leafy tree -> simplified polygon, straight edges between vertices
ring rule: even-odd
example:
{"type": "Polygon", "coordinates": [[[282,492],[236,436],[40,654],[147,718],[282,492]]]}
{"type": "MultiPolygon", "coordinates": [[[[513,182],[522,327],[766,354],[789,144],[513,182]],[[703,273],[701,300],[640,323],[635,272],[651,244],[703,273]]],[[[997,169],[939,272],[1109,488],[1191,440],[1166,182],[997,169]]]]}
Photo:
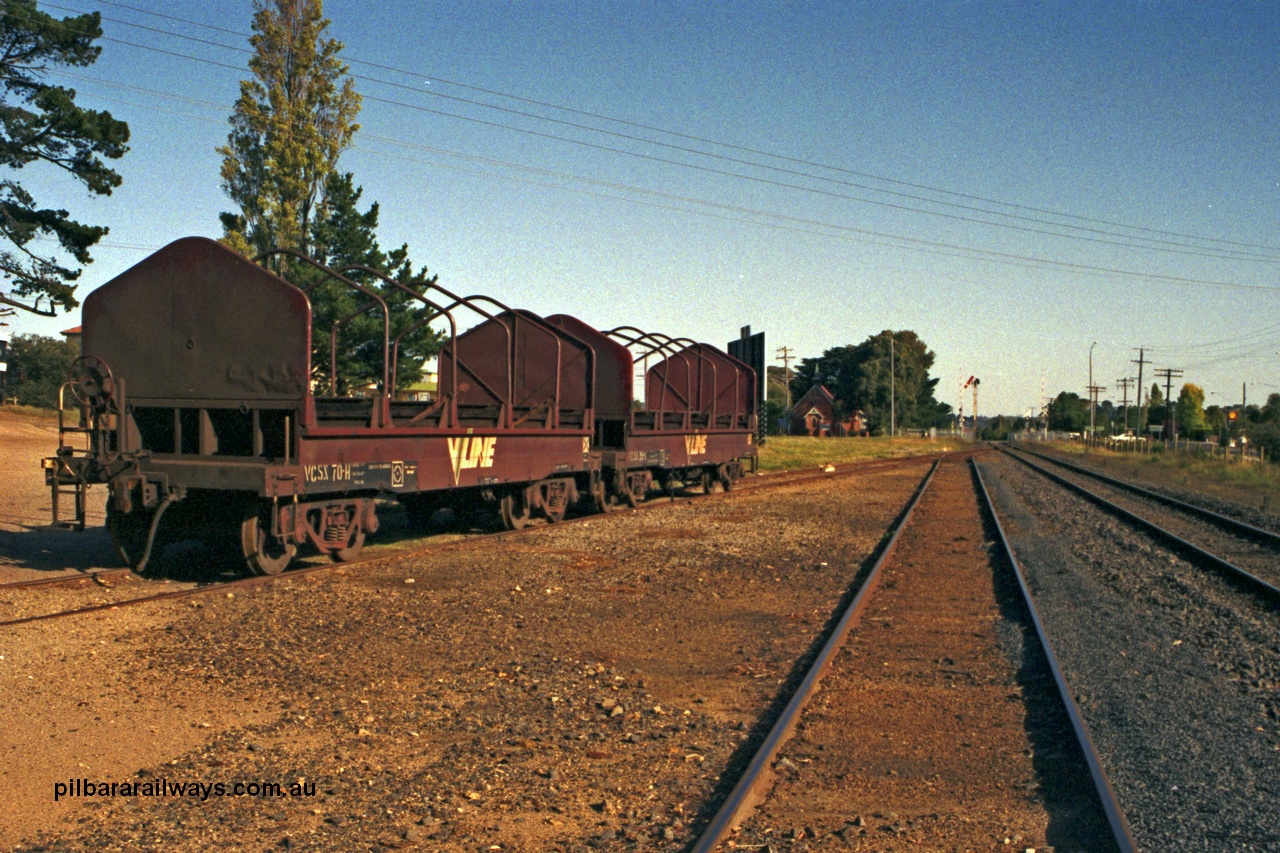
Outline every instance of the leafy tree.
{"type": "Polygon", "coordinates": [[[251,256],[277,246],[307,251],[313,223],[323,215],[325,189],[339,158],[360,126],[354,122],[362,101],[338,56],[342,43],[321,37],[330,22],[323,17],[321,0],[255,0],[250,68],[255,77],[244,81],[230,121],[232,128],[226,145],[216,149],[224,158],[221,169],[222,187],[239,208],[239,213],[221,213],[225,245],[251,256]]]}
{"type": "Polygon", "coordinates": [[[849,345],[826,350],[821,357],[801,360],[791,385],[793,400],[797,399],[816,383],[824,384],[836,399],[837,414],[843,417],[862,409],[867,416],[869,430],[876,434],[887,431],[891,423],[891,397],[898,427],[923,428],[948,425],[951,407],[934,399],[934,390],[939,380],[928,375],[936,356],[914,332],[886,330],[856,345],[849,345]]]}
{"type": "Polygon", "coordinates": [[[80,354],[79,346],[61,339],[37,335],[20,335],[11,339],[8,355],[8,375],[6,393],[15,396],[20,404],[45,408],[57,408],[59,388],[67,379],[71,364],[80,354]]]}
{"type": "Polygon", "coordinates": [[[787,393],[786,370],[780,366],[770,365],[766,367],[766,402],[763,416],[768,434],[773,435],[783,434],[784,430],[779,428],[778,423],[786,415],[787,407],[787,393]]]}
{"type": "Polygon", "coordinates": [[[1084,432],[1089,422],[1089,402],[1075,393],[1063,391],[1049,403],[1048,429],[1056,431],[1071,432],[1084,432]]]}
{"type": "Polygon", "coordinates": [[[1168,406],[1159,385],[1153,384],[1150,393],[1147,409],[1146,426],[1162,426],[1166,424],[1169,417],[1168,406]]]}
{"type": "Polygon", "coordinates": [[[1198,440],[1202,440],[1208,431],[1203,405],[1205,397],[1203,389],[1191,383],[1187,383],[1182,386],[1174,411],[1180,433],[1198,440]]]}
{"type": "MultiPolygon", "coordinates": [[[[14,172],[38,161],[61,169],[95,195],[110,195],[122,178],[104,164],[102,158],[117,159],[128,151],[129,130],[126,123],[113,118],[108,112],[85,109],[75,104],[75,90],[42,82],[50,65],[84,67],[96,61],[102,49],[92,43],[102,35],[98,12],[58,19],[37,10],[35,0],[2,0],[0,19],[0,166],[14,172]]],[[[0,292],[0,304],[54,317],[59,309],[70,310],[79,304],[73,294],[83,266],[93,261],[88,249],[107,233],[107,227],[87,225],[74,220],[66,210],[41,207],[32,193],[12,176],[0,180],[0,236],[10,247],[0,250],[0,274],[13,288],[9,294],[0,292]],[[42,250],[32,244],[43,238],[55,240],[59,249],[42,250]]]]}
{"type": "Polygon", "coordinates": [[[1120,417],[1120,411],[1112,400],[1101,400],[1095,408],[1095,420],[1100,435],[1107,435],[1113,433],[1120,417]]]}
{"type": "Polygon", "coordinates": [[[1227,414],[1220,405],[1211,405],[1205,411],[1205,419],[1207,431],[1218,436],[1218,442],[1225,445],[1227,441],[1228,421],[1227,414]]]}
{"type": "Polygon", "coordinates": [[[1258,412],[1259,418],[1262,422],[1280,423],[1280,393],[1273,393],[1269,394],[1265,403],[1258,412]]]}
{"type": "Polygon", "coordinates": [[[1280,423],[1264,421],[1249,424],[1247,433],[1251,446],[1257,447],[1265,453],[1267,460],[1273,463],[1280,462],[1280,423]]]}
{"type": "Polygon", "coordinates": [[[993,441],[1005,441],[1018,432],[1026,429],[1028,425],[1025,418],[1000,415],[990,420],[979,432],[979,439],[993,441]]]}
{"type": "MultiPolygon", "coordinates": [[[[438,279],[424,265],[415,274],[407,243],[386,254],[379,245],[376,236],[380,208],[375,201],[364,214],[357,209],[363,189],[354,186],[352,173],[330,176],[326,186],[327,206],[325,216],[314,223],[311,238],[314,258],[339,272],[354,265],[368,266],[419,291],[438,279]]],[[[396,384],[401,389],[419,380],[423,361],[439,352],[443,339],[424,324],[414,331],[409,329],[432,312],[420,301],[372,274],[350,271],[349,277],[382,296],[392,313],[391,341],[401,336],[396,384]]],[[[379,307],[348,320],[339,330],[337,388],[342,393],[381,381],[383,320],[379,307]]],[[[324,279],[306,270],[295,270],[295,277],[316,283],[310,290],[313,312],[313,377],[327,384],[329,376],[331,331],[333,323],[345,320],[374,301],[339,281],[324,279]]]]}

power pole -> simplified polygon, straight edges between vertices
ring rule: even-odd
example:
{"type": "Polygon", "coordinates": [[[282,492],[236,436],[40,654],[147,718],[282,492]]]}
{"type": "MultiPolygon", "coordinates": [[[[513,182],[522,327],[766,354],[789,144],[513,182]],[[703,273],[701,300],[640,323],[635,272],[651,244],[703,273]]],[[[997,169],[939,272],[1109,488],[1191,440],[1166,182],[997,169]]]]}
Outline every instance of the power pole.
{"type": "Polygon", "coordinates": [[[793,350],[788,347],[784,346],[777,349],[776,359],[783,362],[786,388],[787,411],[789,412],[791,408],[790,375],[789,362],[794,359],[793,350]]]}
{"type": "Polygon", "coordinates": [[[1047,440],[1048,414],[1049,398],[1046,392],[1046,380],[1045,375],[1042,370],[1040,394],[1042,423],[1041,439],[1047,440]]]}
{"type": "Polygon", "coordinates": [[[1088,439],[1085,443],[1086,449],[1096,438],[1096,399],[1097,395],[1094,389],[1092,365],[1092,352],[1097,342],[1093,341],[1089,349],[1089,378],[1088,387],[1090,395],[1090,426],[1088,439]]]}
{"type": "Polygon", "coordinates": [[[1139,416],[1136,431],[1139,436],[1142,434],[1145,423],[1145,413],[1143,409],[1142,399],[1143,389],[1143,369],[1145,362],[1145,355],[1144,348],[1139,347],[1139,359],[1130,363],[1138,363],[1137,392],[1137,404],[1139,416]]]}
{"type": "Polygon", "coordinates": [[[895,359],[895,353],[894,338],[890,334],[891,354],[891,437],[896,436],[896,382],[895,359]]]}
{"type": "Polygon", "coordinates": [[[1171,427],[1170,434],[1176,444],[1177,433],[1176,435],[1176,408],[1173,400],[1171,396],[1171,386],[1173,378],[1180,378],[1184,373],[1183,369],[1164,368],[1152,371],[1158,376],[1165,379],[1166,387],[1165,401],[1169,411],[1169,416],[1171,427]]]}
{"type": "Polygon", "coordinates": [[[1090,385],[1088,391],[1090,395],[1091,415],[1091,432],[1090,437],[1091,443],[1096,437],[1096,427],[1094,423],[1094,414],[1100,393],[1106,390],[1106,386],[1090,385]]]}
{"type": "Polygon", "coordinates": [[[1132,378],[1127,377],[1117,380],[1117,388],[1122,390],[1123,398],[1122,409],[1124,416],[1124,430],[1127,435],[1128,428],[1127,412],[1128,398],[1128,393],[1129,389],[1135,380],[1132,378]]]}

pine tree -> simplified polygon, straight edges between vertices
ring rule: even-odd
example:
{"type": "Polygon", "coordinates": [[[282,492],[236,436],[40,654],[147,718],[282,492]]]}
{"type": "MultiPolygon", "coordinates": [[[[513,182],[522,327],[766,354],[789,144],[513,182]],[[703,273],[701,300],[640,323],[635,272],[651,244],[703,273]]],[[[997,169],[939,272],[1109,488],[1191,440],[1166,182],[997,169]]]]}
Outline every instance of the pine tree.
{"type": "Polygon", "coordinates": [[[323,15],[321,0],[255,0],[252,45],[254,53],[248,64],[255,77],[244,81],[230,121],[232,128],[227,144],[217,149],[224,158],[221,169],[222,187],[239,208],[239,213],[222,213],[223,243],[249,256],[278,246],[307,251],[313,222],[323,214],[325,186],[359,126],[354,122],[362,101],[338,56],[342,43],[321,37],[330,22],[323,15]]]}
{"type": "MultiPolygon", "coordinates": [[[[415,274],[407,244],[388,253],[382,251],[376,237],[380,207],[375,201],[364,214],[357,210],[363,189],[354,185],[352,173],[331,175],[327,183],[325,215],[314,223],[312,231],[312,253],[316,259],[381,295],[391,310],[390,339],[400,338],[395,382],[398,388],[406,387],[419,379],[422,362],[440,350],[441,338],[425,324],[415,327],[431,311],[420,301],[374,275],[348,269],[357,265],[369,267],[418,291],[436,281],[424,265],[415,274]]],[[[341,394],[380,381],[382,366],[382,320],[380,307],[361,314],[355,313],[372,302],[370,298],[333,279],[318,282],[309,291],[313,312],[313,378],[327,385],[330,373],[331,330],[335,321],[343,322],[338,334],[336,388],[341,394]]]]}
{"type": "MultiPolygon", "coordinates": [[[[75,104],[76,91],[42,81],[50,65],[87,66],[96,61],[102,49],[92,43],[102,35],[98,12],[58,19],[37,10],[35,0],[0,0],[0,166],[12,172],[39,161],[64,170],[95,195],[109,195],[121,182],[120,176],[105,165],[101,158],[118,159],[128,150],[129,130],[126,123],[113,118],[108,112],[85,109],[75,104]]],[[[12,285],[11,295],[0,292],[0,306],[11,306],[46,316],[55,316],[58,308],[70,310],[79,304],[74,296],[75,282],[92,258],[88,250],[108,231],[107,227],[87,225],[73,220],[67,210],[41,208],[32,193],[11,176],[0,180],[0,237],[13,247],[0,250],[0,275],[12,285]],[[75,261],[69,263],[55,250],[42,251],[31,244],[42,237],[55,239],[61,251],[75,261]]]]}

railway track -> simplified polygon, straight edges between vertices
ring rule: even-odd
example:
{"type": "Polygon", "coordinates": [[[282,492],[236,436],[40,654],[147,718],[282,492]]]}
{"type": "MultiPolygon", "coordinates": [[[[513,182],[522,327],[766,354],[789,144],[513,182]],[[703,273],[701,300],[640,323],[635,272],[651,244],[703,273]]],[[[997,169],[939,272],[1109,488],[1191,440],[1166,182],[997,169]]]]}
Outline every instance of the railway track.
{"type": "Polygon", "coordinates": [[[1269,585],[1231,567],[1228,562],[1083,488],[1077,481],[1010,453],[989,456],[982,467],[1048,633],[1139,850],[1264,851],[1280,846],[1280,816],[1272,806],[1280,783],[1280,637],[1276,598],[1269,585]]]}
{"type": "Polygon", "coordinates": [[[1108,511],[1150,533],[1191,559],[1254,591],[1276,605],[1280,605],[1280,535],[1244,522],[1042,454],[1025,451],[1017,452],[1004,448],[1006,453],[1046,477],[1074,491],[1108,511]],[[1058,473],[1028,460],[1024,454],[1052,463],[1068,473],[1058,473]],[[1093,489],[1084,485],[1084,481],[1093,481],[1093,489]]]}
{"type": "MultiPolygon", "coordinates": [[[[75,575],[36,579],[0,584],[0,627],[67,618],[150,603],[260,586],[281,578],[287,578],[404,559],[456,546],[474,539],[516,536],[547,528],[546,524],[536,523],[519,530],[468,534],[443,541],[426,541],[414,536],[404,547],[396,547],[352,561],[337,563],[311,558],[278,575],[244,577],[200,583],[188,582],[175,589],[169,579],[143,579],[126,570],[103,570],[75,575]],[[40,601],[54,601],[54,608],[39,610],[40,601]],[[40,598],[17,598],[25,594],[45,594],[40,598]],[[144,595],[130,596],[134,591],[147,591],[144,595]]],[[[739,489],[747,492],[780,488],[882,470],[926,465],[935,460],[935,456],[862,462],[833,466],[833,470],[787,472],[751,478],[742,482],[739,489]]],[[[643,511],[675,501],[716,499],[725,494],[718,489],[712,495],[688,494],[652,499],[632,511],[643,511]]],[[[588,522],[602,518],[599,514],[565,518],[557,526],[588,522]]]]}
{"type": "MultiPolygon", "coordinates": [[[[1075,849],[1132,851],[1136,849],[1013,556],[1000,532],[1008,563],[985,553],[977,496],[965,465],[937,461],[784,709],[692,849],[698,853],[722,849],[789,848],[819,838],[842,846],[902,842],[976,850],[995,845],[1035,846],[1026,833],[1075,849]],[[992,621],[1021,621],[1039,650],[1028,653],[1018,675],[1002,659],[992,621]],[[1008,595],[1003,609],[975,579],[991,572],[1013,572],[1020,595],[1015,615],[1008,595]],[[967,509],[968,528],[958,528],[955,514],[967,509]],[[1011,711],[1007,698],[1017,698],[1026,715],[1011,711]],[[1024,728],[1033,732],[1030,744],[1019,741],[1024,728]],[[1075,734],[1078,752],[1062,747],[1075,734]],[[990,784],[991,774],[1010,784],[990,784]],[[825,677],[822,699],[813,701],[825,677]]],[[[979,477],[977,487],[986,517],[996,519],[979,477]]]]}

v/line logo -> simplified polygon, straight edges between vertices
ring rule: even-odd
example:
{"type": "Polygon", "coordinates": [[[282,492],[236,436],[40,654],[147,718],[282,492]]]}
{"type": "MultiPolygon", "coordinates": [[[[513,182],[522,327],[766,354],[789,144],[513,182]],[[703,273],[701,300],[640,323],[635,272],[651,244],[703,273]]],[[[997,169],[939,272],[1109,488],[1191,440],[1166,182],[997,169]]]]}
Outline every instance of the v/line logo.
{"type": "Polygon", "coordinates": [[[684,439],[687,456],[704,455],[707,451],[707,435],[686,435],[684,439]]]}
{"type": "Polygon", "coordinates": [[[449,453],[451,458],[454,483],[458,485],[460,471],[464,469],[492,467],[497,438],[493,436],[462,436],[447,438],[449,453]]]}

